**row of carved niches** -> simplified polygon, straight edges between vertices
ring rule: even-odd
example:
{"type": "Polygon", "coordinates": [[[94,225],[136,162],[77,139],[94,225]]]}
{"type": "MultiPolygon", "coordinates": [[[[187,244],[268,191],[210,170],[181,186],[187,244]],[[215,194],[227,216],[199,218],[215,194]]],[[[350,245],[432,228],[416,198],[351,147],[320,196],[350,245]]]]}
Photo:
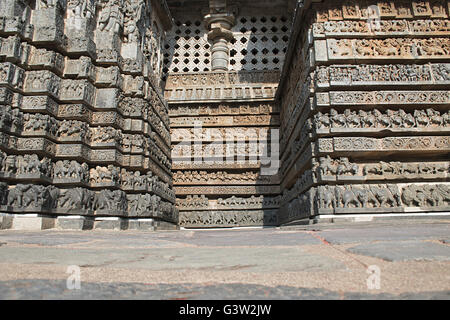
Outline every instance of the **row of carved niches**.
{"type": "Polygon", "coordinates": [[[373,0],[357,1],[353,0],[347,1],[338,0],[331,3],[327,1],[312,4],[313,8],[316,12],[316,21],[321,22],[351,20],[366,20],[374,16],[374,10],[381,19],[410,19],[414,18],[414,20],[426,18],[448,18],[450,8],[447,0],[401,0],[379,1],[373,0]]]}
{"type": "Polygon", "coordinates": [[[176,89],[165,89],[165,98],[172,103],[179,102],[183,103],[193,101],[202,101],[245,100],[262,100],[273,99],[278,87],[277,85],[253,85],[243,86],[237,85],[239,86],[225,87],[207,87],[187,88],[180,87],[176,89]]]}
{"type": "Polygon", "coordinates": [[[254,99],[262,99],[273,98],[277,89],[280,76],[279,70],[267,71],[258,71],[223,72],[210,72],[178,74],[169,75],[166,83],[165,92],[166,99],[172,102],[189,100],[193,100],[254,99]]]}
{"type": "Polygon", "coordinates": [[[261,226],[274,226],[279,225],[278,218],[278,214],[277,210],[249,210],[227,211],[213,211],[210,210],[206,211],[183,211],[179,213],[179,225],[186,228],[213,227],[238,227],[261,226]]]}
{"type": "Polygon", "coordinates": [[[240,85],[265,84],[275,85],[278,84],[280,77],[280,70],[262,71],[244,71],[216,72],[203,72],[193,73],[173,74],[169,75],[166,84],[166,89],[183,87],[184,88],[209,86],[210,87],[226,87],[240,85]]]}
{"type": "Polygon", "coordinates": [[[313,24],[313,36],[318,39],[322,38],[345,37],[364,37],[385,36],[389,37],[396,36],[446,36],[450,31],[447,18],[444,19],[426,19],[408,20],[404,19],[394,20],[380,20],[378,25],[370,21],[358,21],[352,20],[338,21],[318,22],[313,24]]]}
{"type": "Polygon", "coordinates": [[[98,63],[121,65],[125,71],[138,73],[153,74],[160,80],[162,72],[162,46],[164,39],[164,30],[167,26],[163,27],[158,16],[149,1],[141,1],[127,0],[123,1],[109,0],[96,1],[90,0],[74,1],[46,0],[37,0],[35,6],[31,7],[28,3],[20,0],[6,0],[0,15],[0,34],[15,34],[32,43],[49,45],[67,54],[86,55],[96,59],[98,63]]]}
{"type": "Polygon", "coordinates": [[[19,184],[10,186],[4,182],[0,182],[0,207],[2,212],[19,213],[42,213],[54,215],[110,216],[112,216],[156,218],[176,223],[178,222],[178,209],[171,203],[163,200],[157,195],[148,193],[136,194],[127,194],[121,190],[114,190],[104,189],[97,191],[93,191],[82,187],[68,188],[58,188],[52,185],[48,186],[36,184],[19,184]]]}
{"type": "Polygon", "coordinates": [[[90,167],[87,163],[83,163],[73,160],[52,160],[46,157],[40,157],[36,154],[10,155],[0,151],[0,179],[6,181],[19,183],[21,182],[32,181],[40,183],[50,183],[59,186],[78,186],[94,188],[106,188],[121,189],[128,192],[139,192],[146,191],[155,193],[171,202],[175,202],[175,196],[169,184],[164,182],[150,171],[144,174],[139,171],[132,171],[112,165],[90,167]]]}

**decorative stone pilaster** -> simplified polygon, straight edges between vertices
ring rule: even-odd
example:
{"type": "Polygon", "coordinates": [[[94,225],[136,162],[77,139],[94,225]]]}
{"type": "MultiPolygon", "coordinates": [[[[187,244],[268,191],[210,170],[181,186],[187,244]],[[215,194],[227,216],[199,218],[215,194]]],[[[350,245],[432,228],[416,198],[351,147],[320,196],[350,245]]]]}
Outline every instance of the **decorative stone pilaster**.
{"type": "Polygon", "coordinates": [[[235,18],[233,14],[229,13],[211,13],[207,15],[206,14],[205,19],[207,26],[210,31],[208,34],[208,39],[213,42],[212,49],[211,59],[212,71],[228,71],[229,53],[228,43],[233,39],[233,33],[230,31],[235,22],[235,18]]]}

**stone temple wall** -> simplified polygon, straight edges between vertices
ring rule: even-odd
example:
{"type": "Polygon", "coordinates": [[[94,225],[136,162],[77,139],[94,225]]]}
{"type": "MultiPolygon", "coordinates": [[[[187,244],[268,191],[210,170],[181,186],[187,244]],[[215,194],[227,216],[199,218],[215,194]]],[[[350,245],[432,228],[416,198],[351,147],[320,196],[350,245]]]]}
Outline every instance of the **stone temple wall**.
{"type": "Polygon", "coordinates": [[[163,63],[162,47],[165,31],[171,27],[171,18],[164,1],[126,0],[69,0],[1,0],[0,6],[0,211],[18,225],[24,214],[35,218],[36,223],[83,228],[176,228],[178,217],[172,184],[168,106],[162,95],[161,82],[163,63]]]}
{"type": "MultiPolygon", "coordinates": [[[[183,2],[178,9],[174,6],[176,1],[170,1],[169,5],[175,21],[174,27],[167,35],[168,40],[165,53],[166,78],[165,95],[168,102],[171,128],[174,187],[177,198],[177,206],[180,212],[180,226],[191,228],[278,225],[277,214],[279,206],[279,178],[277,174],[265,175],[261,171],[266,159],[271,156],[270,143],[274,129],[279,129],[279,109],[274,99],[280,77],[280,71],[287,46],[291,17],[282,6],[269,12],[262,7],[250,8],[244,4],[237,8],[230,5],[222,14],[232,21],[228,29],[217,33],[230,34],[224,50],[229,55],[226,67],[215,71],[214,45],[216,35],[206,22],[218,12],[210,11],[207,1],[205,7],[190,6],[183,2]]],[[[284,5],[287,1],[278,1],[284,5]]]]}
{"type": "Polygon", "coordinates": [[[281,104],[280,119],[282,132],[280,140],[281,156],[281,184],[282,198],[279,218],[281,223],[316,217],[328,218],[342,214],[450,212],[449,160],[450,156],[450,28],[449,19],[450,1],[304,1],[298,11],[277,97],[281,104]]]}
{"type": "Polygon", "coordinates": [[[287,224],[302,220],[310,222],[364,214],[450,213],[450,1],[296,0],[0,0],[0,228],[36,227],[142,229],[254,226],[287,224]]]}

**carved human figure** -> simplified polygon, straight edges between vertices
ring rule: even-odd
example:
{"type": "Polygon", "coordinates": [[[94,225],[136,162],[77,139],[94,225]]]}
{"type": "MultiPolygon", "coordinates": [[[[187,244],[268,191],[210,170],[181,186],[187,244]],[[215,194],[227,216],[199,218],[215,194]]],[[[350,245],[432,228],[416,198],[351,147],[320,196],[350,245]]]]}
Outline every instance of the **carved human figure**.
{"type": "Polygon", "coordinates": [[[88,19],[92,17],[95,9],[92,7],[91,0],[68,0],[67,4],[68,10],[68,16],[70,16],[78,18],[88,18],[88,19]]]}
{"type": "Polygon", "coordinates": [[[145,4],[144,0],[125,0],[124,23],[124,42],[129,43],[139,43],[139,34],[138,23],[141,18],[143,10],[145,4]]]}
{"type": "Polygon", "coordinates": [[[120,4],[119,0],[100,0],[100,12],[98,20],[98,29],[101,31],[107,31],[113,34],[119,34],[120,29],[122,26],[122,14],[120,10],[120,4]]]}

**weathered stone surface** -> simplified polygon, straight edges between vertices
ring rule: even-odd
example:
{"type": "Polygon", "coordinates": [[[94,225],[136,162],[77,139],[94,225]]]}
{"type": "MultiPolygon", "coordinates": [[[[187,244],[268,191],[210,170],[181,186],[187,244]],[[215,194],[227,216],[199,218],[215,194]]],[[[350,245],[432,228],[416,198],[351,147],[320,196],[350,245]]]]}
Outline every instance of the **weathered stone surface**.
{"type": "Polygon", "coordinates": [[[94,220],[91,218],[84,217],[80,216],[75,216],[71,217],[67,216],[61,216],[57,218],[56,223],[56,228],[66,230],[90,230],[92,229],[94,224],[94,220]]]}
{"type": "MultiPolygon", "coordinates": [[[[178,222],[172,185],[168,107],[162,96],[161,79],[163,39],[170,26],[170,13],[160,9],[159,1],[62,1],[38,1],[34,4],[17,0],[2,2],[0,13],[0,130],[1,134],[0,153],[1,211],[13,214],[34,213],[52,216],[69,215],[58,220],[57,227],[82,229],[91,228],[92,216],[127,217],[131,208],[128,197],[138,192],[145,193],[154,198],[156,207],[147,212],[143,207],[141,215],[178,222]],[[16,24],[6,27],[4,23],[15,20],[16,24]],[[125,111],[138,109],[138,115],[125,111]]],[[[46,218],[36,217],[26,223],[21,220],[13,223],[13,227],[47,228],[46,218]]],[[[99,226],[113,224],[110,222],[98,222],[99,226]]]]}
{"type": "Polygon", "coordinates": [[[13,218],[11,229],[16,230],[41,230],[50,229],[55,227],[55,218],[51,217],[40,216],[36,214],[23,215],[17,214],[13,218]]]}
{"type": "Polygon", "coordinates": [[[294,26],[296,39],[291,39],[276,98],[280,100],[281,152],[281,165],[280,176],[282,197],[280,215],[281,220],[287,222],[300,218],[319,216],[395,213],[432,212],[448,211],[448,155],[450,150],[448,112],[450,98],[445,86],[450,82],[448,68],[449,48],[447,20],[449,7],[440,2],[360,1],[348,2],[306,1],[303,8],[296,12],[298,24],[294,26]],[[311,209],[303,213],[305,201],[311,209]]]}
{"type": "Polygon", "coordinates": [[[391,261],[449,261],[450,248],[447,245],[429,242],[417,241],[404,241],[399,243],[394,247],[389,246],[389,249],[384,242],[368,244],[362,244],[348,249],[348,252],[380,258],[384,260],[391,261]]]}
{"type": "Polygon", "coordinates": [[[199,227],[267,224],[264,214],[270,213],[270,224],[292,223],[297,220],[306,221],[320,215],[437,212],[449,210],[450,94],[448,87],[450,76],[449,7],[445,1],[299,1],[295,10],[293,1],[281,0],[269,4],[257,1],[224,1],[183,3],[148,0],[60,1],[37,1],[36,5],[20,0],[7,0],[0,7],[0,208],[7,216],[24,213],[69,217],[60,224],[82,228],[92,218],[119,218],[124,220],[98,220],[95,225],[121,229],[126,226],[138,230],[142,218],[144,228],[156,228],[160,225],[199,227]]]}

